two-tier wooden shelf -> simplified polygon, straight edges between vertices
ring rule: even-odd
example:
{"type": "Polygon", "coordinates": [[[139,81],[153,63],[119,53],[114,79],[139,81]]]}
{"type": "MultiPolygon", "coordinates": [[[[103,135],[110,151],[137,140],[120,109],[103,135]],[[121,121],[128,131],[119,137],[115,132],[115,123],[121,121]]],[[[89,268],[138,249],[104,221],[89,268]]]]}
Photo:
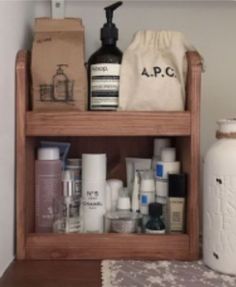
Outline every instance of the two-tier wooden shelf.
{"type": "Polygon", "coordinates": [[[199,124],[201,65],[201,60],[198,54],[190,51],[187,55],[189,65],[186,90],[187,96],[186,111],[182,112],[37,112],[31,111],[29,91],[30,82],[29,65],[29,54],[25,51],[20,51],[17,56],[16,67],[16,175],[17,209],[17,259],[45,259],[49,260],[56,259],[68,260],[87,259],[162,259],[193,260],[198,258],[199,252],[199,124]],[[108,177],[119,178],[125,180],[125,157],[129,156],[142,157],[152,157],[153,138],[163,136],[173,137],[182,166],[182,170],[188,174],[188,187],[186,217],[186,232],[182,234],[169,234],[156,236],[141,234],[43,234],[35,233],[34,222],[34,199],[34,165],[36,150],[41,139],[66,141],[71,143],[70,157],[80,156],[83,152],[105,152],[108,156],[108,177]]]}

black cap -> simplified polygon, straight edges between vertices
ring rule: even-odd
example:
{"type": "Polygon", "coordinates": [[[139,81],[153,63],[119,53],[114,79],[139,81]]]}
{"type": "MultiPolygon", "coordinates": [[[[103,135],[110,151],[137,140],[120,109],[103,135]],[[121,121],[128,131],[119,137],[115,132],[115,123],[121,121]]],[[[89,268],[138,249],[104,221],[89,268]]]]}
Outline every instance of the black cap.
{"type": "Polygon", "coordinates": [[[155,203],[150,203],[148,207],[149,207],[149,215],[152,217],[160,217],[162,214],[162,205],[158,203],[154,202],[155,203]]]}
{"type": "Polygon", "coordinates": [[[107,24],[106,22],[101,30],[101,38],[102,42],[110,44],[115,43],[118,39],[118,30],[115,25],[116,24],[112,23],[113,15],[113,11],[123,4],[123,2],[119,1],[109,6],[104,8],[106,12],[107,24]]]}
{"type": "Polygon", "coordinates": [[[186,174],[169,174],[168,177],[168,186],[169,192],[168,190],[169,197],[185,197],[186,193],[186,174]]]}

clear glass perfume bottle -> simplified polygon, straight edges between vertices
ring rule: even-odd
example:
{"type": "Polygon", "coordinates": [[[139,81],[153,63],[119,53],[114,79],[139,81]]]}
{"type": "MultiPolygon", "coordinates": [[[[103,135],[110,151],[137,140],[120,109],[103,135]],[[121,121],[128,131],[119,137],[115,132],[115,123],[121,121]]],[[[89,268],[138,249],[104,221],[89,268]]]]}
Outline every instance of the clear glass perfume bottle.
{"type": "Polygon", "coordinates": [[[62,183],[63,181],[63,194],[60,198],[56,199],[54,209],[54,220],[53,231],[56,233],[71,233],[82,232],[82,220],[80,212],[80,197],[75,191],[75,184],[73,178],[73,173],[69,170],[63,171],[62,183]]]}

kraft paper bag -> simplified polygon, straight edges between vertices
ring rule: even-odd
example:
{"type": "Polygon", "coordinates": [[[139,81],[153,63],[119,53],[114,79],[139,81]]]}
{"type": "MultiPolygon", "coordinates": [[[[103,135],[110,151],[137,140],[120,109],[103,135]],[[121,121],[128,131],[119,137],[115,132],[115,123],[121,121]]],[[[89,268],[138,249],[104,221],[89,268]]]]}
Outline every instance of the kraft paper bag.
{"type": "Polygon", "coordinates": [[[85,65],[84,44],[84,28],[81,19],[70,18],[66,19],[59,19],[39,18],[35,20],[34,39],[32,53],[32,60],[31,64],[32,82],[33,110],[39,111],[48,110],[74,110],[85,111],[87,104],[87,81],[85,65]]]}
{"type": "Polygon", "coordinates": [[[120,73],[120,85],[119,110],[138,111],[183,111],[185,108],[185,86],[187,70],[187,65],[186,52],[194,49],[187,41],[182,33],[171,31],[138,31],[130,45],[124,53],[120,73]]]}

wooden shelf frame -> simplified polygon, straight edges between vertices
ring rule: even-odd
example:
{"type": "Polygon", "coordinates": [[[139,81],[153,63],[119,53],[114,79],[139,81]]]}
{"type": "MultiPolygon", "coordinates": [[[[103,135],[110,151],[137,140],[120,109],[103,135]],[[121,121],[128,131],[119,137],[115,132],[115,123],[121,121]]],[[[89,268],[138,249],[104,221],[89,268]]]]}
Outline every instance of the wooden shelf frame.
{"type": "Polygon", "coordinates": [[[161,259],[194,260],[198,259],[199,253],[199,162],[200,157],[199,142],[200,107],[201,69],[201,57],[195,52],[187,53],[188,64],[187,93],[187,106],[185,112],[51,112],[36,112],[30,111],[29,82],[29,53],[23,50],[18,53],[16,63],[16,167],[17,221],[17,259],[28,259],[32,260],[45,259],[73,260],[78,259],[126,259],[130,258],[139,259],[161,259]],[[34,184],[31,178],[33,172],[32,165],[35,154],[33,143],[35,138],[40,136],[79,137],[105,137],[112,136],[125,137],[173,136],[184,139],[178,142],[182,145],[181,159],[184,169],[189,175],[188,179],[187,220],[186,234],[171,234],[156,236],[152,236],[140,234],[131,235],[119,234],[34,234],[27,226],[29,219],[33,214],[27,211],[29,201],[34,184]]]}
{"type": "Polygon", "coordinates": [[[190,112],[162,112],[160,113],[150,112],[74,112],[26,112],[26,135],[29,136],[147,136],[156,136],[165,134],[167,136],[179,136],[190,135],[191,127],[190,112]]]}

